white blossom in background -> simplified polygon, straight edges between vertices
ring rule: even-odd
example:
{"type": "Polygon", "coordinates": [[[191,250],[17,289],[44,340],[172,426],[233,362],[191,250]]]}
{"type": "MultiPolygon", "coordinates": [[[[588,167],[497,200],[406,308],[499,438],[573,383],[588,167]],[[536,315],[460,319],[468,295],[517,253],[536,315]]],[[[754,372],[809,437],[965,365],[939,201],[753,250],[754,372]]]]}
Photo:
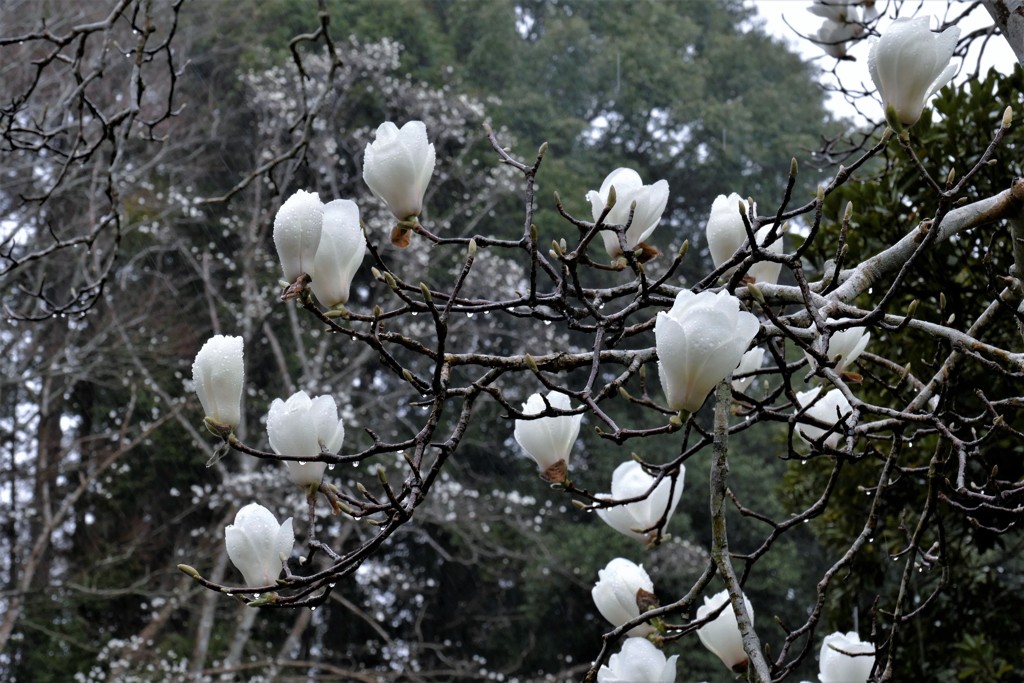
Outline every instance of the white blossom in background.
{"type": "MultiPolygon", "coordinates": [[[[578,436],[583,415],[550,416],[527,420],[515,420],[514,437],[516,441],[537,463],[545,479],[558,482],[564,481],[572,448],[578,436]]],[[[522,412],[527,415],[538,415],[546,410],[545,399],[539,393],[533,393],[523,405],[522,412]]],[[[568,395],[552,390],[546,397],[547,402],[553,408],[566,411],[573,409],[568,395]]]]}
{"type": "MultiPolygon", "coordinates": [[[[704,604],[698,607],[696,615],[697,619],[702,619],[713,613],[721,606],[726,605],[717,618],[697,629],[698,636],[703,645],[720,659],[726,666],[735,671],[745,670],[749,658],[743,648],[742,637],[733,608],[729,601],[728,591],[722,591],[711,597],[704,596],[704,604]]],[[[749,599],[743,594],[743,601],[750,619],[753,623],[754,613],[749,599]]]]}
{"type": "Polygon", "coordinates": [[[205,342],[197,354],[193,364],[193,381],[194,389],[203,407],[207,421],[232,429],[238,426],[241,418],[241,402],[244,380],[244,347],[242,337],[235,336],[216,335],[205,342]]]}
{"type": "MultiPolygon", "coordinates": [[[[737,193],[733,192],[728,195],[718,195],[713,202],[705,229],[708,245],[713,262],[716,268],[727,261],[743,244],[747,239],[747,235],[739,206],[743,200],[737,193]]],[[[753,211],[756,215],[756,204],[753,211]]]]}
{"type": "Polygon", "coordinates": [[[867,683],[875,661],[875,648],[873,643],[861,640],[856,632],[841,633],[835,632],[825,637],[820,651],[819,666],[819,682],[824,683],[867,683]]]}
{"type": "Polygon", "coordinates": [[[324,206],[317,193],[298,190],[282,204],[275,217],[273,229],[273,238],[284,273],[284,279],[291,283],[304,273],[312,276],[314,272],[314,259],[321,237],[324,206]]]}
{"type": "MultiPolygon", "coordinates": [[[[272,450],[281,455],[317,457],[321,452],[336,453],[342,446],[345,434],[343,422],[339,417],[336,403],[333,397],[327,395],[311,398],[303,391],[298,391],[283,402],[279,397],[272,402],[267,419],[267,433],[272,450]]],[[[319,485],[328,463],[320,462],[286,461],[286,465],[295,483],[301,486],[319,485]]]]}
{"type": "Polygon", "coordinates": [[[314,276],[311,283],[311,287],[318,300],[328,308],[348,302],[352,281],[363,260],[366,249],[366,240],[360,225],[359,210],[354,201],[340,199],[327,203],[324,207],[321,236],[314,258],[314,276]]]}
{"type": "MultiPolygon", "coordinates": [[[[738,366],[733,372],[734,375],[745,374],[760,369],[763,363],[765,352],[763,347],[758,346],[744,353],[738,366]]],[[[731,383],[732,389],[738,393],[743,393],[755,379],[755,374],[750,376],[738,379],[733,379],[731,383]]]]}
{"type": "Polygon", "coordinates": [[[291,517],[280,524],[268,509],[256,503],[250,503],[239,510],[232,525],[225,526],[225,540],[228,557],[243,576],[247,587],[258,587],[272,586],[282,571],[284,563],[293,550],[294,536],[291,517]]]}
{"type": "MultiPolygon", "coordinates": [[[[598,571],[598,579],[592,590],[592,596],[595,604],[602,616],[614,626],[618,627],[638,617],[641,612],[638,599],[651,603],[653,599],[653,582],[642,566],[624,558],[614,558],[602,569],[598,571]]],[[[651,624],[645,623],[634,627],[627,632],[630,636],[646,636],[656,630],[651,624]]]]}
{"type": "MultiPolygon", "coordinates": [[[[809,444],[816,441],[824,435],[828,429],[805,423],[803,418],[812,418],[828,425],[833,425],[852,413],[852,408],[849,402],[839,389],[829,390],[819,401],[818,396],[822,390],[821,386],[796,394],[797,408],[802,409],[810,405],[802,414],[795,429],[797,435],[809,444]]],[[[837,448],[844,431],[841,426],[836,429],[824,440],[824,444],[831,448],[837,448]]]]}
{"type": "Polygon", "coordinates": [[[847,55],[849,42],[863,35],[863,27],[859,24],[832,21],[827,19],[817,30],[814,39],[827,54],[836,59],[844,59],[847,55]]]}
{"type": "Polygon", "coordinates": [[[847,42],[863,36],[865,32],[864,23],[874,17],[874,10],[869,9],[862,14],[859,0],[815,0],[808,12],[826,19],[816,34],[816,40],[827,54],[838,59],[844,58],[847,53],[847,42]]]}
{"type": "MultiPolygon", "coordinates": [[[[782,263],[771,261],[763,260],[755,263],[748,268],[746,275],[756,283],[776,284],[781,273],[782,263]]],[[[781,254],[783,250],[783,238],[778,230],[779,237],[767,247],[763,247],[769,235],[773,228],[773,224],[767,224],[756,231],[755,236],[758,244],[766,251],[773,254],[781,254]]]]}
{"type": "Polygon", "coordinates": [[[374,141],[366,145],[363,163],[363,179],[374,195],[383,201],[395,218],[401,221],[417,218],[422,211],[424,195],[435,167],[435,149],[433,144],[428,142],[426,127],[422,121],[409,121],[399,129],[395,123],[389,121],[383,123],[377,128],[374,141]]]}
{"type": "Polygon", "coordinates": [[[716,294],[709,291],[694,294],[686,289],[677,295],[671,310],[657,313],[655,332],[659,374],[669,407],[675,410],[697,411],[715,385],[736,369],[749,345],[761,326],[756,316],[740,309],[740,300],[723,290],[716,294]]]}
{"type": "MultiPolygon", "coordinates": [[[[709,250],[716,268],[726,262],[749,240],[743,219],[739,212],[741,203],[756,215],[756,202],[749,206],[736,192],[728,195],[718,195],[712,205],[705,229],[709,250]]],[[[763,283],[776,284],[781,271],[781,264],[770,261],[760,261],[750,267],[746,273],[752,280],[763,283]]],[[[768,224],[755,231],[755,237],[757,244],[763,247],[774,225],[768,224]]],[[[781,254],[783,250],[783,239],[780,235],[774,242],[765,248],[770,253],[781,254]]]]}
{"type": "MultiPolygon", "coordinates": [[[[621,533],[639,540],[646,541],[653,537],[654,531],[643,532],[656,524],[665,516],[664,526],[666,527],[682,495],[684,483],[685,467],[680,464],[679,475],[672,491],[672,480],[667,475],[646,498],[632,503],[597,510],[597,514],[610,526],[621,533]]],[[[606,498],[620,500],[645,495],[654,483],[656,478],[646,473],[638,462],[631,460],[617,466],[613,473],[610,494],[602,494],[606,498]]]]}
{"type": "Polygon", "coordinates": [[[953,78],[958,66],[950,62],[960,34],[960,27],[952,26],[938,34],[930,31],[930,17],[923,16],[907,19],[896,19],[871,46],[868,61],[869,72],[880,95],[888,118],[892,115],[903,125],[910,126],[919,120],[927,100],[953,78]]]}
{"type": "Polygon", "coordinates": [[[832,361],[837,361],[835,371],[841,372],[858,358],[862,354],[870,340],[870,332],[864,327],[854,327],[832,333],[830,337],[826,356],[832,361]]]}
{"type": "Polygon", "coordinates": [[[658,648],[644,638],[632,637],[625,640],[620,651],[609,658],[608,664],[601,666],[598,672],[598,683],[674,683],[676,676],[676,662],[678,654],[667,658],[658,648]]]}
{"type": "MultiPolygon", "coordinates": [[[[605,224],[625,226],[629,220],[632,203],[636,203],[633,220],[625,234],[625,246],[627,251],[632,251],[654,232],[666,208],[669,195],[669,187],[666,179],[659,180],[651,185],[644,185],[640,176],[634,169],[618,168],[607,176],[598,191],[589,191],[586,196],[591,205],[593,218],[596,223],[607,206],[611,187],[615,188],[616,202],[604,220],[605,224]]],[[[608,255],[613,259],[624,254],[616,232],[602,229],[601,234],[608,255]]]]}

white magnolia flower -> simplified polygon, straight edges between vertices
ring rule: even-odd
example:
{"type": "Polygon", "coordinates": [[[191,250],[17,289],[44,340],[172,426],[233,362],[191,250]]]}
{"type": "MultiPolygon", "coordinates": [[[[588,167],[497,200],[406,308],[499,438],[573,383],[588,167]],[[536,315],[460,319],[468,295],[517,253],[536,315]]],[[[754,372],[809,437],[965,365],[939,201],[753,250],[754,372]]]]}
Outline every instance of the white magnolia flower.
{"type": "MultiPolygon", "coordinates": [[[[579,434],[582,414],[576,415],[548,416],[530,420],[515,420],[514,437],[517,442],[537,463],[541,470],[549,480],[559,481],[563,480],[573,446],[579,434]]],[[[538,392],[531,395],[523,406],[522,413],[529,415],[541,414],[546,408],[544,400],[538,392]]],[[[554,408],[567,411],[572,409],[569,396],[560,392],[553,391],[546,394],[547,402],[554,408]]]]}
{"type": "MultiPolygon", "coordinates": [[[[734,375],[742,374],[752,372],[761,368],[765,352],[765,349],[761,347],[755,347],[743,354],[738,367],[733,372],[734,375]]],[[[738,393],[743,393],[756,377],[754,374],[750,376],[732,380],[731,385],[734,391],[738,393]]]]}
{"type": "MultiPolygon", "coordinates": [[[[748,240],[746,229],[739,208],[741,203],[756,215],[756,202],[750,207],[736,192],[729,195],[718,195],[714,201],[706,225],[706,237],[714,265],[718,267],[730,259],[748,240]]],[[[781,270],[781,264],[770,261],[760,261],[751,266],[746,273],[749,277],[758,282],[776,284],[781,270]]],[[[763,247],[774,225],[768,223],[754,232],[757,243],[763,247]]],[[[783,250],[783,240],[781,236],[765,249],[771,253],[781,254],[783,250]]]]}
{"type": "MultiPolygon", "coordinates": [[[[758,283],[776,284],[781,273],[782,263],[771,261],[764,260],[754,263],[747,271],[747,276],[758,283]]],[[[755,234],[757,244],[763,247],[766,240],[773,227],[771,223],[760,228],[755,234]]],[[[783,252],[783,239],[781,235],[765,249],[768,253],[779,254],[783,252]]]]}
{"type": "Polygon", "coordinates": [[[814,0],[812,6],[808,8],[809,12],[827,20],[841,23],[848,22],[859,22],[861,18],[859,6],[861,0],[814,0]]]}
{"type": "Polygon", "coordinates": [[[841,633],[835,632],[825,637],[820,651],[819,668],[819,682],[824,683],[867,683],[875,661],[875,648],[873,643],[861,640],[856,632],[841,633]]]}
{"type": "Polygon", "coordinates": [[[391,121],[380,124],[376,131],[375,140],[366,146],[363,164],[363,179],[374,195],[383,201],[397,220],[402,221],[418,217],[422,210],[423,198],[435,166],[435,147],[428,140],[425,125],[422,121],[409,121],[400,129],[391,121]]]}
{"type": "Polygon", "coordinates": [[[353,201],[341,199],[327,203],[324,207],[321,238],[314,259],[315,276],[310,285],[318,300],[328,308],[348,302],[351,283],[364,257],[366,249],[366,239],[360,226],[358,206],[353,201]]]}
{"type": "MultiPolygon", "coordinates": [[[[597,514],[610,526],[621,533],[646,542],[654,535],[654,531],[643,532],[655,525],[664,515],[666,527],[682,495],[684,483],[685,467],[681,466],[673,491],[671,479],[667,475],[645,499],[635,502],[598,510],[597,514]]],[[[605,498],[621,500],[646,494],[656,478],[646,473],[638,462],[631,460],[619,465],[612,474],[611,494],[604,494],[605,498]]]]}
{"type": "Polygon", "coordinates": [[[840,60],[847,56],[848,44],[851,41],[864,35],[864,28],[861,23],[849,21],[838,21],[831,19],[826,19],[816,33],[815,40],[828,55],[840,60]]]}
{"type": "Polygon", "coordinates": [[[865,349],[870,339],[870,334],[865,327],[856,327],[834,332],[830,337],[827,352],[827,356],[830,361],[838,361],[835,368],[837,372],[841,372],[858,358],[865,349]]]}
{"type": "Polygon", "coordinates": [[[250,503],[238,511],[233,524],[225,528],[226,547],[229,559],[242,574],[248,587],[265,587],[273,585],[283,569],[283,564],[292,551],[294,543],[294,536],[291,517],[280,524],[268,509],[256,503],[250,503]]]}
{"type": "MultiPolygon", "coordinates": [[[[704,646],[721,660],[726,666],[735,671],[745,670],[748,658],[743,648],[742,637],[732,605],[728,604],[729,596],[727,591],[723,591],[711,597],[704,596],[704,605],[698,607],[696,615],[698,619],[704,618],[716,611],[721,605],[726,605],[717,618],[698,629],[698,636],[704,646]]],[[[752,623],[754,618],[754,613],[749,599],[743,594],[743,602],[752,623]]]]}
{"type": "Polygon", "coordinates": [[[723,290],[717,294],[707,291],[696,294],[684,289],[678,294],[670,311],[658,313],[655,325],[656,348],[659,360],[659,374],[669,407],[675,410],[697,411],[715,385],[736,369],[750,342],[761,328],[756,316],[740,309],[740,300],[723,290]]]}
{"type": "Polygon", "coordinates": [[[321,236],[324,207],[317,194],[298,189],[279,209],[275,217],[273,231],[273,238],[284,273],[284,279],[291,283],[304,273],[312,276],[314,272],[314,258],[321,236]]]}
{"type": "Polygon", "coordinates": [[[667,658],[660,650],[645,638],[632,637],[625,640],[619,653],[611,655],[607,665],[603,665],[598,672],[598,683],[674,683],[676,676],[676,662],[678,654],[667,658]]]}
{"type": "MultiPolygon", "coordinates": [[[[807,391],[797,392],[796,397],[799,410],[809,405],[812,406],[802,413],[795,430],[797,435],[809,444],[816,441],[824,435],[827,429],[814,425],[805,423],[804,418],[813,419],[830,426],[837,423],[852,413],[852,407],[842,392],[838,389],[832,389],[818,400],[818,395],[822,391],[822,387],[816,387],[807,391]]],[[[840,425],[824,440],[824,444],[830,448],[837,448],[845,430],[840,425]]]]}
{"type": "Polygon", "coordinates": [[[208,420],[228,428],[238,427],[241,416],[241,401],[244,379],[244,362],[243,339],[239,336],[216,335],[205,342],[196,356],[193,366],[193,385],[208,420]]]}
{"type": "MultiPolygon", "coordinates": [[[[615,558],[598,572],[598,579],[592,590],[592,597],[601,615],[614,626],[617,627],[640,616],[639,598],[646,600],[653,597],[653,582],[643,567],[623,558],[615,558]]],[[[644,636],[655,631],[654,627],[647,623],[636,626],[627,633],[631,636],[644,636]]]]}
{"type": "MultiPolygon", "coordinates": [[[[267,431],[271,447],[277,453],[283,455],[316,457],[322,452],[336,453],[342,446],[344,439],[344,425],[338,414],[337,406],[333,397],[325,395],[311,399],[304,391],[298,391],[285,401],[278,398],[272,402],[267,419],[267,431]]],[[[320,483],[327,464],[322,462],[285,461],[294,482],[302,487],[320,483]]]]}
{"type": "Polygon", "coordinates": [[[713,202],[708,220],[706,224],[706,237],[714,265],[718,267],[729,259],[743,244],[747,240],[747,236],[743,220],[739,212],[739,206],[742,199],[737,193],[733,192],[728,195],[718,195],[713,202]]]}
{"type": "MultiPolygon", "coordinates": [[[[606,177],[599,191],[589,191],[586,197],[591,204],[593,217],[596,222],[607,206],[610,189],[614,186],[616,195],[615,204],[606,217],[605,224],[625,226],[628,222],[632,203],[636,203],[633,220],[625,235],[625,246],[627,251],[631,251],[653,233],[661,219],[667,205],[669,190],[667,180],[660,180],[651,185],[645,185],[637,172],[628,168],[618,168],[606,177]]],[[[601,234],[607,253],[613,258],[623,255],[618,236],[613,230],[602,230],[601,234]]]]}
{"type": "Polygon", "coordinates": [[[951,80],[958,67],[950,62],[960,34],[960,28],[953,25],[938,35],[930,30],[930,17],[925,17],[895,20],[871,47],[868,63],[869,71],[887,112],[891,110],[900,123],[909,126],[917,122],[928,99],[951,80]]]}

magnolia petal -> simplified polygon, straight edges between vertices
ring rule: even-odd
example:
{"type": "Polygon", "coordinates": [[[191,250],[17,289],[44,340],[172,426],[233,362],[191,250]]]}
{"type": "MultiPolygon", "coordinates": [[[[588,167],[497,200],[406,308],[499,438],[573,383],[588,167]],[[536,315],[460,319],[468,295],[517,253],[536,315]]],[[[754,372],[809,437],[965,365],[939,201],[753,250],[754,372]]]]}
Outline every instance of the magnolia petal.
{"type": "Polygon", "coordinates": [[[275,217],[273,229],[273,238],[284,273],[284,277],[289,283],[294,282],[303,273],[313,275],[315,271],[313,260],[321,238],[324,207],[317,194],[299,190],[282,204],[275,217]]]}

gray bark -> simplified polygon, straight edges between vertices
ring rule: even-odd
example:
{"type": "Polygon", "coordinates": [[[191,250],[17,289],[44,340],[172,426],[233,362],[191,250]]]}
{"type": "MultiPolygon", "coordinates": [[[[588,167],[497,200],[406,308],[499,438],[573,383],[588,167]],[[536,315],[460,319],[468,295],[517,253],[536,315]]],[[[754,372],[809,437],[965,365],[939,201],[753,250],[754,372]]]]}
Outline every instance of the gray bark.
{"type": "Polygon", "coordinates": [[[1020,64],[1024,66],[1024,0],[982,0],[983,5],[992,17],[995,24],[1009,44],[1013,50],[1020,64]]]}

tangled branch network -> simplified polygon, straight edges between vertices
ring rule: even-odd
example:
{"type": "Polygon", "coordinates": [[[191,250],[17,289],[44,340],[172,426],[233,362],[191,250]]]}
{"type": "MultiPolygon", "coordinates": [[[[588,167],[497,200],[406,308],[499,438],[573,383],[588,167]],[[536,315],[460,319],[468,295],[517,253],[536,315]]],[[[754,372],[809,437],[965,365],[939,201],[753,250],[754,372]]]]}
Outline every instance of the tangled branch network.
{"type": "MultiPolygon", "coordinates": [[[[705,234],[715,269],[685,286],[678,274],[689,245],[666,257],[646,242],[662,220],[670,190],[664,179],[648,184],[631,168],[614,169],[588,198],[593,215],[577,217],[555,200],[572,238],[543,239],[535,222],[536,182],[545,158],[546,144],[531,159],[516,156],[488,129],[495,158],[522,176],[522,226],[518,238],[444,236],[422,219],[436,152],[423,122],[382,123],[364,151],[363,180],[396,221],[387,239],[365,228],[357,203],[298,190],[277,210],[273,234],[283,272],[281,306],[298,306],[317,328],[372,352],[420,411],[413,434],[391,441],[368,429],[369,445],[351,453],[335,399],[298,392],[272,403],[267,418],[268,451],[236,437],[245,385],[245,352],[241,337],[214,335],[197,354],[192,375],[209,430],[223,442],[220,450],[283,463],[308,502],[303,554],[296,558],[293,519],[282,522],[256,501],[244,506],[225,533],[226,550],[246,585],[217,584],[186,564],[179,568],[204,586],[263,608],[315,607],[413,517],[429,497],[484,402],[496,403],[507,418],[507,431],[537,463],[539,474],[580,511],[595,512],[613,529],[651,547],[658,545],[683,494],[687,460],[710,449],[711,548],[703,573],[687,592],[660,604],[651,575],[631,561],[612,557],[592,590],[596,606],[611,625],[586,680],[675,680],[676,657],[665,658],[659,646],[693,634],[730,669],[762,683],[785,680],[818,645],[821,681],[891,680],[897,639],[946,584],[946,539],[936,513],[940,507],[994,533],[1004,533],[1021,519],[1024,485],[987,466],[986,445],[1002,434],[1022,438],[1011,419],[1024,402],[1019,394],[979,392],[982,411],[966,411],[954,390],[963,376],[990,373],[1019,384],[1024,375],[1024,353],[985,339],[1007,315],[1024,336],[1023,180],[981,199],[967,199],[1012,124],[1009,107],[993,124],[990,143],[970,170],[938,180],[921,159],[913,130],[933,93],[948,83],[959,30],[932,33],[927,18],[895,21],[872,47],[871,73],[889,125],[805,202],[793,197],[798,171],[795,160],[776,208],[766,214],[736,193],[719,197],[709,211],[705,234]],[[822,576],[806,618],[766,648],[743,584],[778,540],[829,509],[845,471],[854,464],[873,467],[872,504],[854,540],[822,576]],[[873,615],[871,642],[852,629],[815,639],[829,590],[873,536],[892,491],[904,480],[920,481],[926,493],[891,558],[904,568],[896,598],[873,615]],[[892,310],[918,265],[938,246],[975,230],[997,230],[1006,220],[1013,237],[1012,268],[994,276],[992,296],[970,321],[931,314],[916,299],[904,310],[892,310]],[[825,218],[824,203],[868,163],[894,153],[906,154],[931,196],[902,238],[852,262],[848,243],[857,217],[849,205],[836,226],[825,218]],[[730,439],[739,433],[773,427],[785,433],[787,459],[827,463],[830,471],[814,502],[784,519],[772,519],[729,487],[730,439]],[[456,320],[487,314],[507,325],[555,325],[585,344],[490,354],[467,348],[453,331],[456,320]],[[656,463],[635,454],[617,467],[609,485],[572,476],[571,454],[583,421],[595,428],[591,436],[623,447],[647,440],[675,449],[674,456],[656,463]],[[386,241],[398,249],[429,250],[432,259],[457,261],[449,282],[418,282],[405,277],[386,241]],[[522,264],[522,287],[506,296],[472,283],[480,260],[496,254],[522,264]],[[891,348],[902,339],[930,339],[937,353],[923,374],[872,350],[872,342],[891,348]],[[318,509],[322,507],[373,529],[357,545],[342,546],[317,534],[318,509]],[[767,529],[759,546],[741,555],[729,548],[729,517],[739,515],[757,520],[767,529]],[[381,303],[366,311],[348,306],[353,280],[368,257],[381,303]],[[374,476],[349,486],[331,482],[333,466],[399,461],[399,468],[373,467],[374,476]],[[929,571],[932,594],[919,606],[907,600],[910,575],[929,571]],[[538,389],[521,405],[506,388],[516,378],[538,389]],[[924,465],[907,455],[924,441],[934,446],[924,465]],[[810,265],[811,248],[832,253],[823,270],[810,265]],[[708,591],[717,575],[726,589],[708,591]],[[714,419],[700,419],[706,403],[714,419]]],[[[852,36],[828,34],[831,48],[852,36]]],[[[826,20],[841,26],[847,17],[825,13],[826,20]]]]}

